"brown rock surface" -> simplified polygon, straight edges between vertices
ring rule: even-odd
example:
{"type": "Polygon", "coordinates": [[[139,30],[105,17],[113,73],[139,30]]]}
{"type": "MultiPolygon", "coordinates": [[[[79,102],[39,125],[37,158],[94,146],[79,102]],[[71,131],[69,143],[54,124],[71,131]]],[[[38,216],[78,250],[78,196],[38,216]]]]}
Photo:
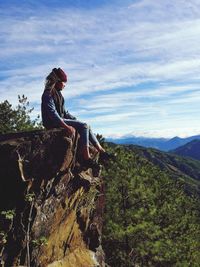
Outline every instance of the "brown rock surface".
{"type": "Polygon", "coordinates": [[[101,240],[102,216],[104,200],[102,192],[103,188],[102,182],[100,178],[93,178],[89,170],[87,171],[75,172],[75,168],[78,164],[77,147],[77,138],[73,141],[67,137],[65,131],[60,129],[55,129],[47,131],[37,131],[24,133],[8,134],[0,137],[0,262],[1,266],[19,266],[44,267],[48,266],[55,267],[59,266],[70,267],[83,267],[104,266],[104,255],[101,246],[101,240]]]}

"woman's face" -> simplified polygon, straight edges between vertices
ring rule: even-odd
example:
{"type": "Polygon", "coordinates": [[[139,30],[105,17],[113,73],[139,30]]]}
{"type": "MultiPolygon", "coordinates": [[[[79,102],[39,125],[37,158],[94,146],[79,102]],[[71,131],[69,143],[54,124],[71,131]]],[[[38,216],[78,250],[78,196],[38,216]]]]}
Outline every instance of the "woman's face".
{"type": "Polygon", "coordinates": [[[55,88],[58,90],[63,90],[65,86],[65,82],[60,81],[56,83],[55,88]]]}

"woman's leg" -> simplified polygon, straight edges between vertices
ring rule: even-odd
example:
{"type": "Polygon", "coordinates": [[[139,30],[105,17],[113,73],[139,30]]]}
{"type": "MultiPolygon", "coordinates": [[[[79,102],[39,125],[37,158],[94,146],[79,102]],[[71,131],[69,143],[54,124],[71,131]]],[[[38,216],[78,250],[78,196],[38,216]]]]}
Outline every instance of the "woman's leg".
{"type": "Polygon", "coordinates": [[[64,121],[67,125],[71,126],[77,130],[80,136],[80,142],[83,155],[84,159],[86,160],[90,158],[89,149],[89,129],[87,124],[76,120],[64,119],[64,121]]]}
{"type": "Polygon", "coordinates": [[[105,152],[105,151],[98,141],[96,137],[90,128],[86,123],[76,120],[64,119],[64,121],[67,125],[71,126],[77,130],[80,135],[80,142],[82,147],[83,153],[84,158],[87,159],[90,157],[89,152],[89,142],[90,140],[93,145],[98,151],[99,152],[105,152]]]}
{"type": "Polygon", "coordinates": [[[105,151],[101,145],[100,144],[94,133],[92,131],[90,127],[89,128],[89,139],[93,146],[100,152],[105,152],[105,151]]]}
{"type": "Polygon", "coordinates": [[[92,131],[90,127],[89,128],[89,141],[93,144],[91,145],[96,146],[96,144],[100,143],[98,141],[98,140],[95,135],[92,131]]]}
{"type": "Polygon", "coordinates": [[[89,129],[87,124],[79,121],[78,120],[64,119],[64,121],[67,125],[71,126],[77,130],[80,135],[80,141],[81,145],[85,146],[89,146],[89,129]]]}

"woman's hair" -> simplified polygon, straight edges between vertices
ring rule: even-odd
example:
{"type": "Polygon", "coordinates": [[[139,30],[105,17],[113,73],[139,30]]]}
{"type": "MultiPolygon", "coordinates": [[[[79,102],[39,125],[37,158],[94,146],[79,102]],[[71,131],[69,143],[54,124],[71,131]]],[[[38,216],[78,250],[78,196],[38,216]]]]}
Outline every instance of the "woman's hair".
{"type": "Polygon", "coordinates": [[[49,90],[52,95],[56,93],[56,91],[55,86],[57,82],[62,81],[66,82],[67,80],[67,76],[63,70],[59,68],[58,69],[54,68],[51,72],[46,78],[44,91],[49,90]]]}
{"type": "Polygon", "coordinates": [[[55,89],[55,85],[57,81],[54,78],[52,74],[52,71],[46,78],[45,82],[45,86],[44,91],[50,91],[50,92],[53,96],[55,89]]]}

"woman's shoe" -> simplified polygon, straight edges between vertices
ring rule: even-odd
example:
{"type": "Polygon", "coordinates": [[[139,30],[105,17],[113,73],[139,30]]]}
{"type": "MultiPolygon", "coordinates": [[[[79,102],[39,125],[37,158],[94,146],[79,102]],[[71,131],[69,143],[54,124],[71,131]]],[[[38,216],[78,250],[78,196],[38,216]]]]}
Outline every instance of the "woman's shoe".
{"type": "Polygon", "coordinates": [[[101,152],[99,157],[99,161],[102,162],[106,162],[110,160],[115,160],[117,155],[112,153],[105,152],[101,152]]]}

